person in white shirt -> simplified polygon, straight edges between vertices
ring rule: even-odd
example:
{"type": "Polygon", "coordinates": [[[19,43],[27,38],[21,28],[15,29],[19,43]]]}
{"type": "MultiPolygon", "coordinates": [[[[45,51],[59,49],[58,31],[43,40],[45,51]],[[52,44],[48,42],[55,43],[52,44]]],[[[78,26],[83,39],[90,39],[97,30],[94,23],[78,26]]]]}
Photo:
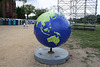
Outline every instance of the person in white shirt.
{"type": "Polygon", "coordinates": [[[23,25],[23,26],[25,30],[25,22],[23,25]]]}
{"type": "Polygon", "coordinates": [[[27,29],[29,25],[28,24],[28,19],[26,22],[27,27],[27,29]]]}

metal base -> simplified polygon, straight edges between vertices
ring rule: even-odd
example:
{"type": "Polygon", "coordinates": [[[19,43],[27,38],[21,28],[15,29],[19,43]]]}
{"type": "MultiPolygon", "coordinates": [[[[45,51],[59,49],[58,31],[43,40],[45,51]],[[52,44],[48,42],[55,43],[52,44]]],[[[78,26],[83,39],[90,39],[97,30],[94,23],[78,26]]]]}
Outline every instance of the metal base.
{"type": "Polygon", "coordinates": [[[61,48],[53,48],[54,53],[49,53],[47,52],[51,49],[47,47],[43,47],[45,48],[40,48],[34,52],[34,56],[35,60],[39,62],[44,64],[53,65],[65,63],[68,58],[69,54],[68,51],[65,50],[61,48]]]}

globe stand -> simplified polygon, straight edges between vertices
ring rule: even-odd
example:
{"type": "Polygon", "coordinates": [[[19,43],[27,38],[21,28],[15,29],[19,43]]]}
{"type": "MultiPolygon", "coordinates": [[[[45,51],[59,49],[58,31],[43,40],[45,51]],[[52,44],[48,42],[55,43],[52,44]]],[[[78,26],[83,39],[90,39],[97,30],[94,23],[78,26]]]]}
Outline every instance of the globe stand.
{"type": "Polygon", "coordinates": [[[66,62],[66,60],[68,60],[69,55],[68,51],[64,50],[66,49],[58,48],[53,48],[53,52],[51,46],[50,48],[46,47],[42,48],[37,49],[34,53],[34,56],[35,60],[41,63],[51,65],[61,64],[66,62]]]}
{"type": "Polygon", "coordinates": [[[47,46],[51,48],[44,47],[46,48],[41,48],[37,49],[34,53],[34,56],[35,60],[41,63],[46,64],[53,65],[65,63],[68,58],[69,54],[68,51],[67,51],[64,49],[60,48],[55,48],[59,46],[61,45],[66,41],[67,41],[71,33],[71,29],[70,24],[66,18],[65,16],[60,13],[52,12],[48,12],[44,13],[38,17],[36,22],[34,26],[34,32],[36,37],[39,42],[45,46],[47,46]],[[54,49],[53,47],[54,47],[55,47],[54,49]],[[52,47],[53,49],[52,51],[52,47]],[[67,34],[64,34],[65,33],[67,34]]]}
{"type": "Polygon", "coordinates": [[[51,54],[55,52],[53,50],[52,52],[52,47],[50,47],[50,51],[47,52],[51,54]]]}

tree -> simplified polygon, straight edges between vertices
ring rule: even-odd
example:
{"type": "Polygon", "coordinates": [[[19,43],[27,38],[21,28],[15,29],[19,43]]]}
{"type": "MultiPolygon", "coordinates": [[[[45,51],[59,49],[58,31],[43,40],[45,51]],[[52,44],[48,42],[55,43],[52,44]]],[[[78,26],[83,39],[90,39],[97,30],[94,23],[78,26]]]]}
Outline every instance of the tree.
{"type": "Polygon", "coordinates": [[[35,16],[33,16],[33,19],[37,19],[41,14],[46,12],[48,10],[44,9],[35,9],[35,13],[34,11],[35,16]]]}
{"type": "Polygon", "coordinates": [[[6,0],[0,0],[0,2],[4,1],[8,1],[6,0]]]}
{"type": "MultiPolygon", "coordinates": [[[[27,0],[12,0],[15,1],[20,1],[27,2],[27,0]]],[[[10,1],[8,0],[0,0],[0,2],[5,1],[10,1]]]]}
{"type": "MultiPolygon", "coordinates": [[[[97,24],[100,24],[100,15],[94,16],[96,15],[88,15],[83,18],[77,19],[73,19],[73,21],[78,20],[75,22],[80,23],[85,23],[83,22],[88,23],[94,24],[95,23],[95,19],[97,24]],[[97,17],[97,21],[96,18],[96,16],[97,17]]],[[[70,19],[70,21],[71,21],[71,20],[70,19]]]]}
{"type": "Polygon", "coordinates": [[[23,0],[24,5],[27,1],[28,0],[23,0]]]}
{"type": "Polygon", "coordinates": [[[17,18],[20,19],[25,19],[25,11],[23,7],[24,6],[20,7],[17,7],[16,10],[17,18]]]}
{"type": "Polygon", "coordinates": [[[97,23],[100,24],[100,15],[97,15],[97,23]]]}
{"type": "Polygon", "coordinates": [[[38,16],[39,16],[43,13],[46,12],[46,9],[36,9],[35,11],[35,15],[38,16]]]}
{"type": "Polygon", "coordinates": [[[27,16],[28,19],[28,15],[32,13],[34,13],[35,7],[29,4],[28,5],[24,5],[25,13],[27,16]]]}
{"type": "Polygon", "coordinates": [[[0,8],[0,17],[3,17],[3,13],[1,7],[0,8]]]}

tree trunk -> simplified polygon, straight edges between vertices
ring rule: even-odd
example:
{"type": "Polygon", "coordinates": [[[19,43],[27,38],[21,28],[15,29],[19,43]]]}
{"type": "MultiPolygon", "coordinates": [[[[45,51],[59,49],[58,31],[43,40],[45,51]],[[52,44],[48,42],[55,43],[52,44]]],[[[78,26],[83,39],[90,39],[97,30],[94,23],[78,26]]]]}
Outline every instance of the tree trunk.
{"type": "Polygon", "coordinates": [[[28,18],[28,13],[27,15],[27,20],[28,18]]]}

